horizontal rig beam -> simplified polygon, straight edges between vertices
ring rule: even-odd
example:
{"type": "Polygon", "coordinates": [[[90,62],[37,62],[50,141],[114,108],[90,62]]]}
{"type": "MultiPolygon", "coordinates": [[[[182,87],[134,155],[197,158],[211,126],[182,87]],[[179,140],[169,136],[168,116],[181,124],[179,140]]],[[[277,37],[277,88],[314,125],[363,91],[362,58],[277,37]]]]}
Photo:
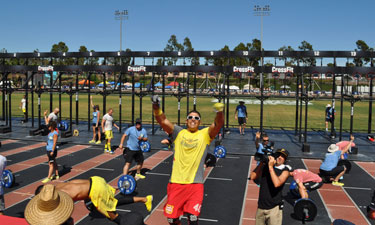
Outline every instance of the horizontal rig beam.
{"type": "Polygon", "coordinates": [[[367,75],[375,77],[375,67],[325,67],[327,66],[319,67],[300,67],[296,66],[286,67],[275,66],[277,67],[264,66],[263,68],[260,66],[253,67],[249,66],[110,66],[106,65],[66,66],[26,66],[18,65],[12,66],[4,65],[0,65],[0,73],[5,72],[17,73],[36,72],[43,72],[54,71],[78,73],[83,72],[104,73],[119,72],[131,75],[135,73],[146,72],[144,73],[153,72],[161,74],[166,73],[192,72],[199,73],[215,73],[210,75],[216,75],[216,73],[223,73],[227,74],[236,73],[248,73],[249,76],[260,72],[267,73],[280,73],[292,75],[295,74],[353,74],[351,75],[359,74],[363,76],[367,75]]]}
{"type": "Polygon", "coordinates": [[[264,57],[277,57],[300,58],[375,58],[375,52],[371,51],[179,51],[120,51],[113,52],[53,52],[7,53],[0,53],[0,58],[71,58],[108,57],[151,57],[181,57],[179,58],[188,57],[226,57],[230,58],[237,57],[254,58],[263,56],[264,57]]]}

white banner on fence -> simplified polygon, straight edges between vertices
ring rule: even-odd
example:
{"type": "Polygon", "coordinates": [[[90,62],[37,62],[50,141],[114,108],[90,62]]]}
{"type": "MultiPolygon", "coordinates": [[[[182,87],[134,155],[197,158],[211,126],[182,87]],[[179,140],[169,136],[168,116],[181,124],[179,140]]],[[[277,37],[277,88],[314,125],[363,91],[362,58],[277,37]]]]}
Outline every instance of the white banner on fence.
{"type": "MultiPolygon", "coordinates": [[[[289,105],[291,106],[296,105],[296,101],[290,100],[266,100],[262,103],[265,105],[289,105]]],[[[247,104],[257,105],[259,105],[261,104],[260,100],[250,99],[230,99],[229,102],[231,104],[239,104],[239,101],[241,101],[245,102],[245,106],[247,104]]],[[[213,99],[212,102],[218,102],[218,100],[217,99],[213,99]]],[[[309,102],[308,105],[313,105],[313,103],[309,102]]]]}

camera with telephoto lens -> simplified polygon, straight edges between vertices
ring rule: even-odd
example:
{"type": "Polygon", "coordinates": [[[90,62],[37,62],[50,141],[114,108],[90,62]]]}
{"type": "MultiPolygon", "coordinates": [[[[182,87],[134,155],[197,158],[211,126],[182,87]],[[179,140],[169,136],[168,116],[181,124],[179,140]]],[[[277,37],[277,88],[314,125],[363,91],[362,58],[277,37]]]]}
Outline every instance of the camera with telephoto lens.
{"type": "Polygon", "coordinates": [[[269,159],[268,160],[268,156],[272,156],[275,157],[274,154],[273,150],[274,148],[274,142],[272,141],[271,140],[270,144],[266,145],[261,151],[263,152],[261,153],[257,152],[255,155],[255,160],[267,164],[269,159]]]}

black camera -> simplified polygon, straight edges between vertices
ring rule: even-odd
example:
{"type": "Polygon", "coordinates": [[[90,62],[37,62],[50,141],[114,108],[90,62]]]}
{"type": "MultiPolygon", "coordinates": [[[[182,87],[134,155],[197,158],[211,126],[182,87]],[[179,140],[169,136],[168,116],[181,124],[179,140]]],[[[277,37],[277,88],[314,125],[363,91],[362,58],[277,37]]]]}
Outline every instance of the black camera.
{"type": "Polygon", "coordinates": [[[272,156],[275,157],[274,154],[273,150],[274,148],[274,142],[271,141],[269,145],[263,146],[265,147],[261,150],[262,152],[263,153],[256,152],[255,156],[255,160],[263,163],[268,164],[268,156],[272,156]]]}

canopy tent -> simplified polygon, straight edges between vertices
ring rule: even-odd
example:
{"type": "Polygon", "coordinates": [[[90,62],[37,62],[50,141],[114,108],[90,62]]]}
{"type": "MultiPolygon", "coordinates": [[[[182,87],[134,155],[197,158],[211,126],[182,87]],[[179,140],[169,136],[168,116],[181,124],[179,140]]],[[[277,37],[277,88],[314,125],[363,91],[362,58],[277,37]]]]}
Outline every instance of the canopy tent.
{"type": "Polygon", "coordinates": [[[134,87],[136,88],[140,88],[141,84],[138,82],[136,83],[135,83],[134,87]]]}
{"type": "Polygon", "coordinates": [[[133,83],[127,82],[122,85],[126,86],[130,86],[131,88],[132,84],[133,83]]]}
{"type": "MultiPolygon", "coordinates": [[[[88,83],[88,80],[80,80],[78,83],[78,85],[88,85],[89,81],[88,83]]],[[[91,85],[96,83],[94,81],[90,81],[90,85],[91,85]]]]}
{"type": "Polygon", "coordinates": [[[164,87],[167,89],[171,89],[172,87],[173,86],[168,86],[170,85],[164,87]]]}
{"type": "Polygon", "coordinates": [[[245,84],[243,88],[244,90],[248,90],[252,89],[252,85],[247,84],[246,85],[245,84]]]}
{"type": "Polygon", "coordinates": [[[162,85],[159,81],[158,83],[154,84],[154,87],[162,87],[162,85]]]}
{"type": "Polygon", "coordinates": [[[234,85],[228,87],[230,88],[228,89],[233,90],[239,90],[239,87],[234,85]]]}
{"type": "Polygon", "coordinates": [[[284,85],[280,86],[280,89],[289,89],[291,88],[287,85],[284,85]]]}
{"type": "Polygon", "coordinates": [[[172,82],[171,82],[165,86],[177,86],[180,84],[178,82],[174,81],[172,82]]]}
{"type": "MultiPolygon", "coordinates": [[[[102,82],[97,85],[101,87],[104,86],[104,83],[102,82]]],[[[106,85],[110,85],[111,84],[107,81],[106,80],[106,85]]]]}

